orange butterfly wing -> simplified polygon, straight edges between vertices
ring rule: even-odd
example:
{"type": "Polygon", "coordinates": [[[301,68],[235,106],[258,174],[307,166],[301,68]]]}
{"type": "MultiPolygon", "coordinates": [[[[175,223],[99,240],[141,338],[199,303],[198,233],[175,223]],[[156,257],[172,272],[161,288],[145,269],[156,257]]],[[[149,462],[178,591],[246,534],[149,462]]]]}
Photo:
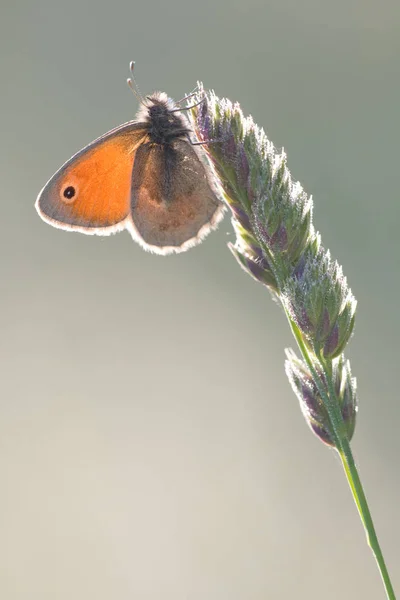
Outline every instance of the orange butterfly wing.
{"type": "Polygon", "coordinates": [[[107,133],[93,142],[76,154],[57,171],[40,192],[36,202],[36,209],[43,220],[58,228],[105,235],[125,228],[125,221],[130,212],[131,186],[133,166],[137,149],[145,139],[147,133],[139,122],[129,122],[107,133]]]}

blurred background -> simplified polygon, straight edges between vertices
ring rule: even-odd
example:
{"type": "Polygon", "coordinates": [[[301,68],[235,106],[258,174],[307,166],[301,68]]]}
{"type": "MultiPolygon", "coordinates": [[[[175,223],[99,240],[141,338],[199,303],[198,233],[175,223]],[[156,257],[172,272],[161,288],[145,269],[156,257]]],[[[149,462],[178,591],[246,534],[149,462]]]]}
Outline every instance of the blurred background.
{"type": "Polygon", "coordinates": [[[284,373],[284,347],[295,346],[282,313],[263,287],[242,273],[225,245],[234,239],[229,217],[202,245],[180,256],[159,257],[146,253],[125,233],[102,239],[55,230],[41,221],[33,208],[37,193],[57,168],[76,151],[107,130],[134,117],[138,104],[125,84],[130,59],[136,60],[136,77],[143,94],[159,88],[178,100],[199,80],[220,95],[240,102],[278,147],[285,146],[292,174],[315,199],[314,222],[325,244],[342,265],[359,304],[355,335],[346,352],[358,381],[360,407],[353,447],[394,587],[400,590],[399,502],[400,408],[398,395],[399,273],[400,6],[397,1],[342,0],[186,1],[5,0],[0,9],[1,115],[1,251],[0,544],[0,596],[6,600],[133,599],[160,600],[227,600],[384,598],[383,588],[338,459],[309,432],[284,373]]]}

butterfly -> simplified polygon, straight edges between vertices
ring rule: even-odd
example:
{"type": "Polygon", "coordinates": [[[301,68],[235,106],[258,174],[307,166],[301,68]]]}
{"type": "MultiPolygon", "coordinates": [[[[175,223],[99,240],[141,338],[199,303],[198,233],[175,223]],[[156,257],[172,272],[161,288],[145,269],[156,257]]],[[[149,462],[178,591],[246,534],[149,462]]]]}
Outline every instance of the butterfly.
{"type": "Polygon", "coordinates": [[[189,123],[181,112],[193,107],[180,108],[180,104],[193,94],[176,103],[164,93],[156,92],[144,98],[134,89],[133,62],[130,66],[132,75],[128,82],[141,104],[135,119],[111,130],[82,149],[65,163],[51,178],[39,193],[35,206],[38,213],[44,221],[57,228],[89,234],[106,235],[127,229],[134,240],[147,250],[160,254],[184,251],[200,242],[223,218],[224,206],[214,178],[204,159],[204,152],[200,143],[191,141],[189,123]]]}

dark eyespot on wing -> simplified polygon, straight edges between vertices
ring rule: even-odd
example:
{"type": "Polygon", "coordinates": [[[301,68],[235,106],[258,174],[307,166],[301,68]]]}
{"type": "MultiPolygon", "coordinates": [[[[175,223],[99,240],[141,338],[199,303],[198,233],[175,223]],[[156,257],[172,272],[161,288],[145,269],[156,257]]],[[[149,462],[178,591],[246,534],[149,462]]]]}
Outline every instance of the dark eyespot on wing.
{"type": "Polygon", "coordinates": [[[73,186],[69,186],[65,188],[62,193],[65,198],[70,200],[75,196],[76,192],[75,188],[73,186]]]}

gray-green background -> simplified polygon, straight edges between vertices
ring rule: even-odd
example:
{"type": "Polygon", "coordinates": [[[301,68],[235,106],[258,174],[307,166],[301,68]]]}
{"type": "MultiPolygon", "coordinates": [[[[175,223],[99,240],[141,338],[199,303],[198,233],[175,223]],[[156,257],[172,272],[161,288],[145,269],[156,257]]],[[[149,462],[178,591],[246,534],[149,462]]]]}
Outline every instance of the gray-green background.
{"type": "Polygon", "coordinates": [[[178,99],[202,78],[205,86],[236,101],[262,125],[277,146],[285,146],[292,174],[315,199],[315,224],[333,255],[342,265],[359,303],[356,331],[347,353],[358,381],[360,409],[353,447],[394,584],[400,591],[400,498],[399,311],[400,8],[398,2],[358,0],[139,1],[3,0],[0,10],[1,78],[1,212],[0,585],[3,600],[152,600],[371,599],[384,598],[384,592],[337,457],[310,434],[283,371],[284,347],[294,345],[282,313],[266,292],[239,269],[225,245],[234,239],[229,218],[199,247],[183,255],[164,258],[145,253],[125,233],[104,239],[59,231],[44,224],[34,210],[35,197],[50,175],[73,153],[105,131],[133,117],[138,105],[125,83],[131,58],[137,61],[137,79],[144,94],[159,88],[178,99]]]}

